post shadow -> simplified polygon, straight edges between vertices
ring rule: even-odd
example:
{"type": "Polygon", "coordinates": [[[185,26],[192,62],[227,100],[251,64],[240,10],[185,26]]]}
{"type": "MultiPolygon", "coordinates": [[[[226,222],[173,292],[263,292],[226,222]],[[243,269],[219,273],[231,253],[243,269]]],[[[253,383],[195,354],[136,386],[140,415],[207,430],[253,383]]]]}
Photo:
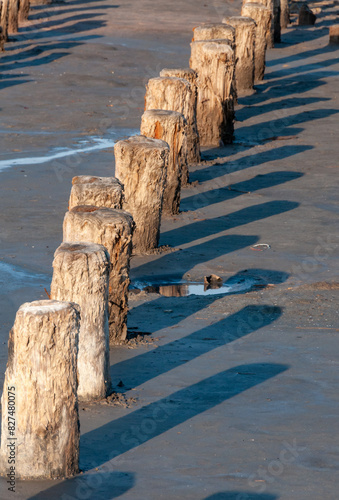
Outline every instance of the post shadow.
{"type": "Polygon", "coordinates": [[[295,126],[304,123],[329,117],[338,113],[339,110],[331,109],[317,109],[315,110],[306,111],[293,115],[286,115],[281,118],[274,118],[258,124],[240,127],[237,131],[238,137],[244,137],[262,141],[267,140],[277,135],[284,136],[295,135],[297,132],[295,126]]]}
{"type": "Polygon", "coordinates": [[[305,106],[319,102],[326,102],[332,99],[329,97],[286,97],[288,98],[279,101],[258,105],[246,106],[236,111],[237,118],[237,122],[241,122],[250,118],[259,116],[277,110],[286,109],[290,109],[296,107],[305,106]]]}
{"type": "Polygon", "coordinates": [[[241,195],[251,193],[263,189],[279,185],[302,177],[304,174],[300,172],[286,171],[275,171],[265,174],[259,174],[251,179],[226,186],[219,187],[208,191],[204,191],[183,199],[181,200],[180,207],[183,210],[195,210],[203,208],[210,205],[234,199],[241,195]]]}
{"type": "MultiPolygon", "coordinates": [[[[322,54],[334,52],[338,52],[336,46],[330,45],[326,45],[328,46],[317,48],[318,49],[307,50],[303,52],[296,52],[295,54],[291,54],[287,56],[283,56],[283,57],[266,61],[266,67],[270,68],[275,66],[293,62],[298,61],[302,62],[306,59],[322,54]]],[[[291,70],[294,68],[290,68],[291,70]]]]}
{"type": "Polygon", "coordinates": [[[115,419],[108,423],[83,435],[80,441],[80,456],[81,468],[85,471],[89,468],[98,467],[104,463],[143,444],[180,425],[206,411],[210,410],[216,406],[281,374],[290,367],[286,364],[260,363],[252,363],[237,366],[204,379],[197,383],[176,392],[155,402],[146,405],[122,417],[115,419]],[[89,457],[93,458],[89,462],[89,457]]]}
{"type": "Polygon", "coordinates": [[[187,249],[177,251],[165,254],[157,258],[132,269],[131,274],[132,281],[143,281],[152,280],[154,275],[159,279],[159,274],[163,280],[169,277],[173,280],[178,280],[182,279],[183,275],[193,267],[207,260],[212,260],[216,258],[252,245],[258,242],[258,237],[250,235],[223,235],[200,244],[195,245],[187,249]]]}
{"type": "Polygon", "coordinates": [[[278,496],[274,494],[261,493],[257,493],[248,491],[223,491],[225,492],[220,492],[210,495],[203,500],[278,500],[278,496]]]}
{"type": "Polygon", "coordinates": [[[173,246],[178,246],[189,243],[202,238],[214,235],[221,232],[253,222],[261,220],[293,210],[299,206],[299,203],[285,200],[276,200],[259,204],[244,208],[230,214],[188,224],[182,227],[170,230],[161,234],[160,245],[169,244],[173,246]]]}
{"type": "MultiPolygon", "coordinates": [[[[90,474],[81,476],[79,475],[73,478],[64,480],[48,489],[40,492],[29,497],[28,500],[45,500],[49,498],[64,500],[83,500],[87,499],[94,500],[112,500],[119,497],[131,489],[135,486],[135,474],[131,472],[126,472],[114,470],[107,472],[103,472],[90,474]]],[[[21,485],[21,481],[17,480],[17,486],[21,485]]],[[[27,480],[26,482],[22,484],[27,484],[27,480]]]]}
{"type": "MultiPolygon", "coordinates": [[[[338,64],[338,59],[326,59],[328,60],[321,61],[311,64],[300,65],[296,68],[290,67],[292,68],[282,68],[278,71],[273,71],[267,74],[267,80],[284,77],[282,76],[292,74],[295,75],[305,73],[309,74],[313,69],[314,71],[315,66],[319,68],[319,70],[323,68],[327,68],[335,64],[338,64]]],[[[322,71],[320,71],[319,75],[323,76],[322,71]]],[[[337,75],[337,72],[333,73],[337,75]]]]}
{"type": "MultiPolygon", "coordinates": [[[[240,340],[252,333],[276,321],[282,314],[283,308],[266,305],[252,305],[244,307],[239,311],[213,324],[209,325],[186,336],[160,346],[154,349],[112,365],[111,370],[111,378],[114,387],[121,379],[124,384],[124,391],[129,390],[171,370],[183,365],[201,356],[214,350],[240,340]]],[[[231,355],[236,344],[229,346],[231,355]]],[[[177,302],[179,308],[181,303],[177,302]]]]}
{"type": "MultiPolygon", "coordinates": [[[[119,418],[113,420],[81,436],[80,443],[80,467],[84,472],[103,465],[105,469],[112,469],[111,464],[105,463],[118,457],[122,454],[134,449],[208,410],[283,373],[290,367],[286,364],[260,363],[239,365],[202,380],[155,402],[145,405],[138,409],[119,418]]],[[[95,494],[96,500],[100,500],[99,493],[109,491],[105,482],[107,475],[103,473],[100,491],[97,485],[90,486],[89,479],[92,475],[77,476],[52,487],[28,499],[37,500],[55,497],[56,492],[63,492],[67,498],[68,491],[75,491],[81,480],[87,492],[95,494]],[[67,483],[67,491],[64,490],[67,483]]],[[[117,487],[113,473],[112,478],[114,495],[117,487]]],[[[132,478],[128,477],[128,490],[132,485],[132,478]]]]}

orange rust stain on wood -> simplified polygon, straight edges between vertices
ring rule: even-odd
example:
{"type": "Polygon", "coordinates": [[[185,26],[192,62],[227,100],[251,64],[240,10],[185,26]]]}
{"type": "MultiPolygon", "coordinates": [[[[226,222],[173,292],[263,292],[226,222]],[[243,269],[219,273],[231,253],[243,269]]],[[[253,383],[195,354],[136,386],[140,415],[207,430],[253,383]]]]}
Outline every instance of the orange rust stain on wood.
{"type": "Polygon", "coordinates": [[[157,139],[162,139],[163,135],[163,128],[158,120],[155,125],[154,138],[157,139]]]}

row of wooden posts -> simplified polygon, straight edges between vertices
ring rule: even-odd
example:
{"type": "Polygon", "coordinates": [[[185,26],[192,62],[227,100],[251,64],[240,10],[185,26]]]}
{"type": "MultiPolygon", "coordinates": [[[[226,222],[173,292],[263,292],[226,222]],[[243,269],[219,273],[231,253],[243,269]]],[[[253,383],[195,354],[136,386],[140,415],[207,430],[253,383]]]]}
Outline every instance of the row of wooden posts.
{"type": "Polygon", "coordinates": [[[30,0],[0,0],[0,50],[4,50],[4,45],[8,40],[8,36],[17,33],[19,28],[19,25],[24,22],[27,21],[29,13],[30,5],[30,0]]]}
{"type": "Polygon", "coordinates": [[[114,148],[116,177],[80,176],[73,178],[69,206],[63,225],[63,242],[55,252],[51,288],[51,300],[42,300],[24,304],[19,308],[9,338],[9,354],[2,399],[1,472],[7,474],[9,426],[13,397],[16,403],[15,412],[16,475],[23,478],[66,477],[77,473],[79,460],[79,431],[78,400],[94,400],[106,397],[111,390],[109,367],[109,348],[126,340],[130,259],[132,253],[150,253],[158,246],[162,212],[171,215],[179,213],[181,188],[189,182],[189,165],[200,162],[200,146],[216,146],[232,143],[234,133],[234,107],[238,95],[253,91],[254,82],[264,77],[266,45],[272,46],[279,31],[276,0],[267,0],[265,5],[257,3],[244,3],[240,16],[226,18],[223,23],[204,25],[194,29],[189,69],[163,69],[159,77],[148,80],[145,99],[146,109],[141,121],[141,134],[118,142],[114,148]]]}

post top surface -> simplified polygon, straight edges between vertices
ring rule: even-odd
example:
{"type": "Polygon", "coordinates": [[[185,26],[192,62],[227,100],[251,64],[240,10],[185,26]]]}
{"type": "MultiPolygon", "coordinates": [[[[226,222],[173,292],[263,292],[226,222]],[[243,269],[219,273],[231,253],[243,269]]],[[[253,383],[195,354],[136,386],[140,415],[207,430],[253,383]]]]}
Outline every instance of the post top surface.
{"type": "Polygon", "coordinates": [[[158,76],[160,77],[156,77],[149,79],[147,86],[151,84],[152,85],[166,84],[169,85],[178,85],[178,83],[180,83],[184,86],[189,87],[191,86],[190,82],[183,78],[168,76],[158,76]]]}
{"type": "Polygon", "coordinates": [[[26,313],[34,315],[41,314],[46,314],[60,311],[70,309],[74,309],[74,304],[70,302],[61,301],[53,300],[37,300],[39,301],[27,302],[20,306],[18,312],[26,314],[26,313]]]}
{"type": "Polygon", "coordinates": [[[151,110],[146,110],[143,115],[144,116],[153,116],[157,118],[173,118],[177,120],[184,116],[180,113],[176,111],[167,110],[155,109],[149,109],[151,110]]]}
{"type": "Polygon", "coordinates": [[[234,26],[243,25],[255,25],[255,23],[254,19],[251,18],[246,16],[232,16],[230,17],[225,17],[222,22],[227,24],[231,23],[230,24],[234,26]]]}
{"type": "Polygon", "coordinates": [[[250,9],[267,11],[270,12],[270,9],[264,5],[259,3],[253,2],[248,2],[243,4],[243,8],[250,9]]]}
{"type": "Polygon", "coordinates": [[[152,150],[156,149],[165,150],[163,149],[169,150],[169,146],[166,142],[159,139],[154,139],[141,135],[136,135],[138,136],[133,136],[127,139],[116,142],[115,148],[123,146],[130,148],[136,148],[152,150]]]}
{"type": "Polygon", "coordinates": [[[112,185],[112,187],[116,187],[118,189],[122,189],[122,185],[120,181],[115,177],[101,177],[97,176],[79,175],[81,176],[77,176],[73,177],[72,181],[72,185],[85,184],[95,184],[108,185],[112,185]]]}
{"type": "Polygon", "coordinates": [[[102,245],[90,242],[64,242],[55,250],[54,257],[62,253],[69,253],[87,255],[95,253],[100,252],[106,253],[107,252],[106,248],[102,245]]]}

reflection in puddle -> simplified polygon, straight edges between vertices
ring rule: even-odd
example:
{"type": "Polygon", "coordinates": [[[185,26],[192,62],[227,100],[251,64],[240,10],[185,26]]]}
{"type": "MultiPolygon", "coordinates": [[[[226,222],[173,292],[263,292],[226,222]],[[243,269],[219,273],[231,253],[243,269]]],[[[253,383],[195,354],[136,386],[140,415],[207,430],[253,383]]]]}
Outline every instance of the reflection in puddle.
{"type": "Polygon", "coordinates": [[[135,288],[140,289],[148,293],[156,293],[168,297],[184,297],[192,295],[198,295],[202,296],[224,294],[230,294],[248,291],[252,288],[255,283],[255,279],[245,278],[239,278],[236,282],[234,279],[232,283],[230,279],[226,284],[221,283],[209,284],[198,282],[183,282],[147,285],[138,283],[134,284],[135,288]]]}

